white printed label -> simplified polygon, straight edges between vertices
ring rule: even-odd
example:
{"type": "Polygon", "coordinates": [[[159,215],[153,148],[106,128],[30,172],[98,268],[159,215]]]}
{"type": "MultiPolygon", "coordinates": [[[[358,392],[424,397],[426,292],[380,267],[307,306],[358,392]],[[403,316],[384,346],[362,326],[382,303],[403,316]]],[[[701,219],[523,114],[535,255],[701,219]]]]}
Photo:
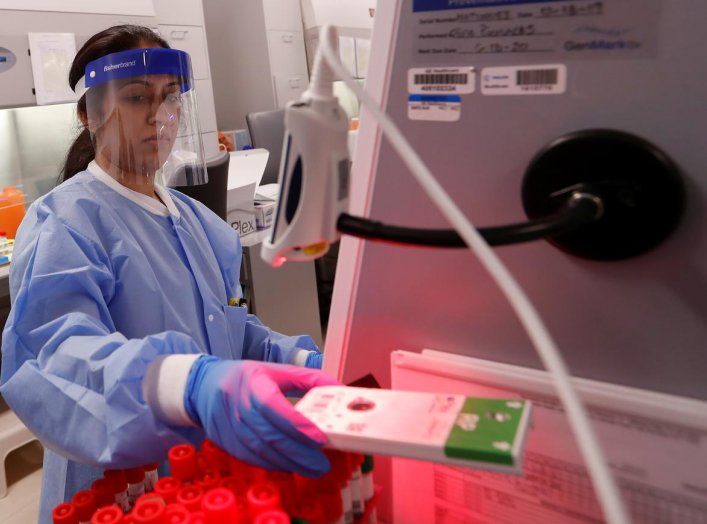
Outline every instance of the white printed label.
{"type": "Polygon", "coordinates": [[[459,121],[461,113],[461,98],[457,95],[423,95],[416,94],[408,96],[408,118],[412,120],[440,121],[449,122],[459,121]]]}
{"type": "Polygon", "coordinates": [[[475,71],[473,67],[439,67],[435,68],[413,68],[408,71],[408,92],[412,94],[466,94],[473,93],[475,89],[476,77],[475,71]]]}
{"type": "Polygon", "coordinates": [[[567,81],[567,70],[565,65],[561,64],[497,67],[483,68],[481,75],[481,92],[485,95],[542,95],[561,94],[566,91],[567,81]]]}

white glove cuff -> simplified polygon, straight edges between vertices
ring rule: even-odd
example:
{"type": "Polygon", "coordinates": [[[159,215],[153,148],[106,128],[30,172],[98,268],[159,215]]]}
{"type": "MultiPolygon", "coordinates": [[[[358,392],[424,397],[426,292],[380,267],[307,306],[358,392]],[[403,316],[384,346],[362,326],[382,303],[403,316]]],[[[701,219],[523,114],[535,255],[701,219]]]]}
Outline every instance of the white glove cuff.
{"type": "Polygon", "coordinates": [[[178,426],[198,426],[189,416],[184,405],[184,397],[189,373],[196,360],[203,355],[199,354],[180,354],[156,357],[150,364],[142,384],[143,397],[158,419],[167,424],[178,426]]]}
{"type": "Polygon", "coordinates": [[[312,351],[304,349],[301,349],[297,351],[292,359],[292,364],[303,367],[306,365],[307,358],[312,351]]]}

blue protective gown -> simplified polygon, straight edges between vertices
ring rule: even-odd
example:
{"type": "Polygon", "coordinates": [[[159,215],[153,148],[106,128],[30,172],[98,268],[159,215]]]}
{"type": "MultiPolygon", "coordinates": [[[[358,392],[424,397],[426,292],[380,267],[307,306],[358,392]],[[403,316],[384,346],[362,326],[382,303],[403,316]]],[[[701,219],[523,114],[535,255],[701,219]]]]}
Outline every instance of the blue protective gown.
{"type": "Polygon", "coordinates": [[[230,297],[240,297],[239,272],[241,256],[240,238],[225,222],[199,203],[178,192],[162,188],[159,193],[167,207],[118,185],[93,162],[87,171],[78,174],[32,204],[18,232],[10,274],[12,309],[2,337],[2,367],[0,392],[22,420],[46,447],[39,522],[51,523],[50,510],[101,476],[105,468],[127,468],[164,460],[170,446],[188,441],[198,445],[205,436],[201,428],[171,427],[157,420],[141,396],[141,383],[150,362],[159,354],[206,353],[226,359],[250,359],[289,363],[300,349],[317,350],[310,336],[286,337],[268,329],[244,308],[227,306],[230,297]]]}

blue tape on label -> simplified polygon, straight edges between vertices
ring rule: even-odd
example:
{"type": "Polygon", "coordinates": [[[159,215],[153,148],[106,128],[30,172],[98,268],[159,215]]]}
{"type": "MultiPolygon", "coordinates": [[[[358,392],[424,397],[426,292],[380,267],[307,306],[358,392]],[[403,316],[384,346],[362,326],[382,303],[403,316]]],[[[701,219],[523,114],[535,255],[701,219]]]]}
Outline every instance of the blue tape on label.
{"type": "Polygon", "coordinates": [[[461,103],[461,97],[456,95],[434,95],[414,94],[409,96],[409,102],[424,102],[437,103],[442,102],[461,103]]]}
{"type": "Polygon", "coordinates": [[[467,9],[489,7],[509,6],[529,4],[545,4],[561,2],[581,2],[587,0],[413,0],[413,12],[439,11],[444,10],[467,9]]]}

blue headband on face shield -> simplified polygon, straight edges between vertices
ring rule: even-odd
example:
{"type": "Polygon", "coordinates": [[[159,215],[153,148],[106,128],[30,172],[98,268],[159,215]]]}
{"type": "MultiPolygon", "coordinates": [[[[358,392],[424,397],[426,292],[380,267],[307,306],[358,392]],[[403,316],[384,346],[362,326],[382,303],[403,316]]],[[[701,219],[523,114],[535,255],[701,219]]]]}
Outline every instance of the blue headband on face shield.
{"type": "Polygon", "coordinates": [[[181,92],[186,92],[192,88],[192,71],[190,57],[186,52],[174,49],[156,48],[149,48],[145,49],[135,49],[109,54],[87,64],[83,81],[87,89],[115,80],[146,75],[173,75],[180,78],[181,92]]]}

